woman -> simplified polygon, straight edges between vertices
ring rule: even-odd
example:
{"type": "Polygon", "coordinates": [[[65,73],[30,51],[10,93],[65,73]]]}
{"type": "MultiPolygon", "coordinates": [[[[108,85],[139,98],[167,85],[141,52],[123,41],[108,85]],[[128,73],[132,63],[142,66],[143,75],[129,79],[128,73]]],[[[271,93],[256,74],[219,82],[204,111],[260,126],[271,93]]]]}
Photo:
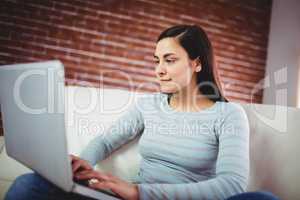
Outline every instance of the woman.
{"type": "MultiPolygon", "coordinates": [[[[244,193],[248,182],[249,166],[249,127],[247,117],[242,107],[234,103],[230,103],[223,97],[215,78],[214,73],[212,46],[205,32],[199,26],[179,25],[165,30],[158,38],[154,56],[156,64],[156,73],[161,92],[147,95],[131,107],[126,114],[119,118],[117,122],[112,125],[105,135],[92,140],[79,157],[72,156],[72,167],[75,178],[79,180],[97,180],[89,183],[90,188],[103,189],[109,189],[128,200],[159,199],[228,199],[232,200],[243,199],[266,199],[278,199],[271,194],[263,192],[244,193]],[[92,167],[100,160],[106,159],[114,150],[140,135],[139,147],[142,158],[139,172],[134,183],[129,183],[111,175],[94,171],[92,167]]],[[[77,195],[65,193],[35,174],[27,174],[18,178],[7,193],[6,200],[16,199],[88,199],[77,195]]]]}

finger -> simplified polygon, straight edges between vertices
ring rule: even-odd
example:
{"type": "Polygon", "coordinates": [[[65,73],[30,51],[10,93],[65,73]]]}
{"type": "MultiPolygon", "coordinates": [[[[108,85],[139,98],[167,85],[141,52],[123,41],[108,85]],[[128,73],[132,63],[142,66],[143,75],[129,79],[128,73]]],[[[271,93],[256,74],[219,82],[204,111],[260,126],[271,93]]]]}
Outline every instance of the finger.
{"type": "Polygon", "coordinates": [[[73,174],[81,167],[81,163],[78,161],[74,161],[76,162],[72,163],[72,170],[73,174]]]}
{"type": "Polygon", "coordinates": [[[71,154],[69,155],[72,160],[79,160],[80,158],[74,155],[71,154]]]}
{"type": "Polygon", "coordinates": [[[115,188],[114,183],[105,181],[101,181],[103,182],[90,183],[89,186],[90,187],[96,189],[109,189],[113,191],[115,190],[115,188]]]}
{"type": "Polygon", "coordinates": [[[73,174],[77,172],[77,171],[88,170],[92,170],[93,168],[88,164],[81,160],[77,160],[79,161],[74,161],[74,163],[72,163],[72,168],[73,174]]]}
{"type": "Polygon", "coordinates": [[[102,172],[94,170],[85,169],[77,173],[78,175],[83,174],[90,173],[94,173],[100,176],[106,176],[106,174],[102,172]]]}
{"type": "Polygon", "coordinates": [[[95,179],[99,180],[99,178],[97,174],[98,173],[96,173],[93,171],[85,171],[83,172],[78,173],[74,176],[78,179],[95,179]]]}
{"type": "Polygon", "coordinates": [[[93,169],[89,164],[84,161],[80,162],[82,163],[82,167],[85,169],[89,170],[93,169]]]}
{"type": "Polygon", "coordinates": [[[111,182],[115,182],[122,181],[117,177],[108,172],[105,173],[100,173],[100,175],[105,179],[109,179],[111,182]]]}
{"type": "Polygon", "coordinates": [[[91,172],[93,172],[93,170],[89,170],[86,169],[82,170],[81,170],[77,172],[74,174],[75,176],[87,174],[91,172]]]}
{"type": "Polygon", "coordinates": [[[91,170],[86,169],[82,170],[76,173],[76,175],[80,175],[85,174],[92,172],[94,172],[94,170],[91,170]]]}
{"type": "Polygon", "coordinates": [[[116,177],[109,173],[98,172],[98,178],[100,178],[102,180],[113,182],[114,182],[118,179],[116,177]]]}
{"type": "Polygon", "coordinates": [[[109,172],[105,172],[107,173],[102,173],[109,177],[115,177],[109,172]]]}
{"type": "Polygon", "coordinates": [[[84,170],[82,171],[81,171],[77,173],[76,174],[75,176],[79,178],[95,178],[99,179],[97,177],[99,176],[97,172],[96,171],[88,170],[84,170]]]}
{"type": "Polygon", "coordinates": [[[79,179],[96,179],[100,181],[111,181],[111,178],[107,176],[103,175],[98,172],[89,170],[87,170],[76,174],[75,177],[79,179]]]}

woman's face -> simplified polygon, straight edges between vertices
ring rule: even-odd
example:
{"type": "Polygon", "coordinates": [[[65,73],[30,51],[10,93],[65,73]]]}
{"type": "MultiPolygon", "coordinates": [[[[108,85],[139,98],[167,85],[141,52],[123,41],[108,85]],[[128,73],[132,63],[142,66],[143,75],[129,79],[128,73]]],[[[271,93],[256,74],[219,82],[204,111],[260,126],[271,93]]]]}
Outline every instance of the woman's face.
{"type": "Polygon", "coordinates": [[[197,65],[196,61],[190,60],[187,53],[185,50],[179,43],[175,38],[164,38],[157,43],[154,56],[156,66],[155,70],[156,76],[160,84],[160,88],[161,92],[170,93],[176,93],[181,90],[185,88],[191,84],[193,79],[197,65]]]}

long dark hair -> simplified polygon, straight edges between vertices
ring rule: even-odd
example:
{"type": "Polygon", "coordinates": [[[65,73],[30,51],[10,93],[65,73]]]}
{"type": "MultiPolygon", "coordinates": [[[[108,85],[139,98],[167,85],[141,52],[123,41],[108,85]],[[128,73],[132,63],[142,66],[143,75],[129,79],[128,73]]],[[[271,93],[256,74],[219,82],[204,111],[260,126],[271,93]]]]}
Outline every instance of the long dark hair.
{"type": "Polygon", "coordinates": [[[201,93],[206,96],[211,100],[215,102],[220,101],[228,102],[228,100],[224,97],[218,84],[214,72],[214,62],[213,49],[210,41],[207,35],[204,30],[200,27],[195,25],[176,25],[165,30],[158,36],[157,42],[165,38],[170,37],[175,37],[178,39],[179,43],[186,51],[190,59],[195,60],[193,59],[199,58],[202,67],[201,71],[197,73],[197,84],[201,93]]]}

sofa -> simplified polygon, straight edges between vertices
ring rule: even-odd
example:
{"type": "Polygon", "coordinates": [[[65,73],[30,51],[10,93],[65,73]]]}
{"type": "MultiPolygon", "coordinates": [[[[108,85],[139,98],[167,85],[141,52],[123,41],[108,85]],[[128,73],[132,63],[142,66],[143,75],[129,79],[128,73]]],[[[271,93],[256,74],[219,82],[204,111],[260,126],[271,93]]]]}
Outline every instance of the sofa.
{"type": "MultiPolygon", "coordinates": [[[[300,162],[297,157],[300,153],[300,109],[290,107],[274,105],[250,104],[241,104],[245,110],[247,114],[250,126],[250,179],[248,191],[265,190],[272,192],[278,196],[283,200],[298,200],[300,196],[299,184],[300,186],[300,162]]],[[[79,155],[81,150],[86,146],[88,142],[99,134],[103,134],[108,127],[125,112],[136,99],[147,94],[118,89],[67,86],[65,89],[65,109],[68,149],[70,154],[79,155]]],[[[138,138],[137,138],[116,151],[108,158],[98,163],[95,168],[101,171],[108,171],[124,180],[131,181],[138,171],[140,156],[138,152],[137,144],[138,138]]],[[[2,200],[7,190],[17,176],[26,173],[31,172],[31,170],[6,155],[4,137],[0,136],[0,198],[2,200]]]]}

